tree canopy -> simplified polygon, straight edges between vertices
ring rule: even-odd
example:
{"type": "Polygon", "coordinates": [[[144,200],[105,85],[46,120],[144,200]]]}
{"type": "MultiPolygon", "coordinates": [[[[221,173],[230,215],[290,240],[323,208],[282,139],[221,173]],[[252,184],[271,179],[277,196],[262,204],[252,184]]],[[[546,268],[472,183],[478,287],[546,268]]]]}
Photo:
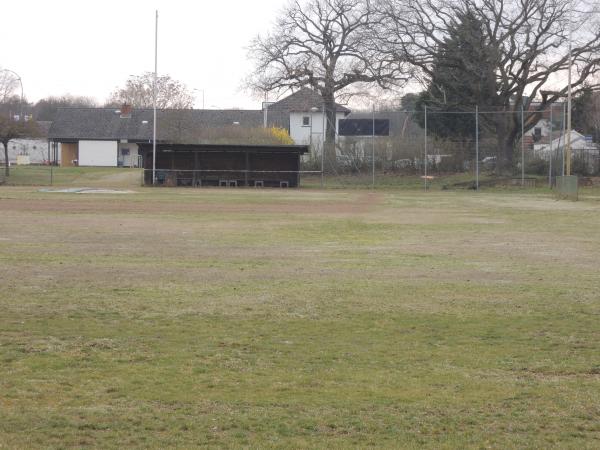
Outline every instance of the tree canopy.
{"type": "Polygon", "coordinates": [[[440,44],[435,54],[427,89],[419,95],[416,105],[416,118],[423,126],[424,118],[423,112],[425,105],[433,113],[428,118],[428,128],[439,137],[474,137],[475,119],[472,113],[475,105],[483,106],[492,105],[495,100],[497,90],[495,69],[497,64],[494,50],[485,37],[483,21],[468,10],[466,13],[458,13],[456,19],[449,29],[448,34],[440,44]],[[462,110],[466,114],[459,114],[462,110]]]}
{"type": "MultiPolygon", "coordinates": [[[[153,72],[146,72],[141,75],[135,76],[131,76],[126,82],[124,87],[116,89],[110,96],[107,104],[116,107],[126,104],[132,105],[135,108],[148,109],[153,107],[153,90],[154,76],[153,72]]],[[[172,78],[168,75],[157,76],[157,96],[156,103],[158,109],[186,109],[193,108],[195,99],[189,88],[183,83],[172,78]]]]}
{"type": "MultiPolygon", "coordinates": [[[[521,108],[525,111],[525,131],[535,127],[544,110],[567,93],[567,72],[569,65],[569,29],[573,27],[573,87],[575,94],[583,88],[588,81],[593,89],[600,88],[600,82],[593,77],[600,72],[600,26],[597,9],[585,2],[576,0],[456,0],[450,2],[443,0],[381,0],[380,9],[382,28],[382,42],[389,54],[406,61],[416,69],[415,75],[429,86],[439,77],[440,52],[456,32],[456,24],[461,22],[461,17],[473,17],[481,26],[471,27],[472,33],[468,40],[474,43],[479,36],[487,45],[495,76],[495,92],[490,92],[490,100],[487,105],[497,111],[507,113],[485,116],[486,126],[494,129],[499,141],[499,169],[512,167],[515,145],[520,138],[521,126],[521,108]]],[[[448,76],[457,75],[456,92],[460,94],[456,100],[456,104],[473,105],[473,92],[461,85],[460,79],[473,81],[478,73],[477,67],[465,66],[448,71],[448,76]]],[[[466,61],[477,61],[470,53],[478,48],[467,46],[459,51],[466,61]]],[[[487,82],[480,88],[488,89],[487,82]]]]}
{"type": "Polygon", "coordinates": [[[44,98],[35,103],[33,107],[33,115],[37,121],[53,121],[58,108],[71,107],[94,107],[98,106],[96,101],[93,98],[80,96],[73,96],[69,94],[58,97],[52,96],[44,98]]]}

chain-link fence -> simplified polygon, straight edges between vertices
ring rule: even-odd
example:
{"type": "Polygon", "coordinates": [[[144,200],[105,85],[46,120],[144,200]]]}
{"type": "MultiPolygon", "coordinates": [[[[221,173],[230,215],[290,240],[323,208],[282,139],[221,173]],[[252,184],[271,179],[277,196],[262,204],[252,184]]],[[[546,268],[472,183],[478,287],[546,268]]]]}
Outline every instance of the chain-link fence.
{"type": "MultiPolygon", "coordinates": [[[[323,183],[327,186],[411,186],[423,188],[469,188],[476,189],[494,186],[538,187],[555,185],[556,177],[565,174],[566,154],[570,139],[572,172],[593,184],[600,171],[598,144],[575,131],[567,132],[565,107],[562,103],[542,108],[532,103],[527,111],[487,106],[448,110],[443,110],[424,107],[421,111],[376,110],[337,115],[334,147],[324,142],[323,133],[310,133],[311,153],[303,159],[303,170],[324,170],[323,183]]],[[[316,177],[307,177],[307,184],[321,183],[316,177]]]]}
{"type": "Polygon", "coordinates": [[[48,165],[11,165],[7,168],[5,164],[0,163],[0,184],[8,185],[23,186],[49,186],[54,184],[55,178],[56,167],[48,165]]]}
{"type": "MultiPolygon", "coordinates": [[[[295,142],[309,145],[310,153],[301,156],[301,167],[277,164],[273,166],[284,170],[256,170],[256,165],[213,165],[212,170],[194,170],[194,165],[177,170],[159,170],[156,175],[157,184],[164,186],[335,187],[399,187],[425,189],[480,189],[502,186],[549,188],[556,185],[556,177],[567,174],[568,168],[566,162],[570,160],[572,173],[578,176],[581,189],[592,194],[600,183],[600,147],[589,137],[568,129],[565,104],[555,103],[551,107],[532,104],[525,110],[512,106],[507,113],[506,108],[487,105],[464,108],[439,109],[424,107],[419,110],[372,109],[367,111],[339,112],[334,123],[335,137],[326,140],[327,120],[321,110],[313,111],[308,118],[309,132],[305,136],[306,142],[295,142]],[[570,146],[571,158],[566,156],[570,146]]],[[[80,171],[88,173],[92,168],[63,168],[47,165],[15,165],[9,167],[9,176],[4,175],[5,168],[0,166],[0,183],[16,185],[51,185],[77,180],[80,171]]],[[[146,171],[137,178],[139,184],[152,185],[152,174],[146,171]]]]}

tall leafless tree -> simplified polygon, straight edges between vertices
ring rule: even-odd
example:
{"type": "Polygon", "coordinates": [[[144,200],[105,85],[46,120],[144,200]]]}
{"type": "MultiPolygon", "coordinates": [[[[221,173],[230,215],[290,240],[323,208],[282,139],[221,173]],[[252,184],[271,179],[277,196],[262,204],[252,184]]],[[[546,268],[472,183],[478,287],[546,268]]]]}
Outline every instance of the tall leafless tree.
{"type": "MultiPolygon", "coordinates": [[[[113,106],[119,106],[123,104],[127,104],[131,105],[135,108],[148,109],[153,107],[153,72],[147,72],[138,76],[131,76],[127,81],[124,87],[114,91],[109,98],[107,104],[113,106]]],[[[157,78],[157,108],[162,109],[188,109],[193,107],[195,98],[185,84],[173,79],[168,75],[164,75],[157,78]]]]}
{"type": "Polygon", "coordinates": [[[0,104],[4,104],[10,100],[15,96],[19,83],[18,78],[10,71],[3,70],[0,66],[0,104]]]}
{"type": "Polygon", "coordinates": [[[305,87],[309,87],[318,93],[323,99],[327,119],[325,148],[328,160],[335,158],[335,150],[336,96],[366,84],[386,88],[401,83],[406,78],[401,61],[380,54],[374,38],[375,18],[370,0],[308,0],[302,4],[297,0],[290,3],[277,18],[274,28],[267,35],[255,37],[250,46],[250,55],[255,63],[255,69],[249,78],[248,85],[257,92],[275,91],[280,93],[305,87]]]}
{"type": "MultiPolygon", "coordinates": [[[[448,36],[459,15],[468,12],[480,19],[484,25],[486,43],[495,53],[494,68],[497,80],[496,97],[487,105],[497,105],[494,109],[507,114],[483,115],[484,119],[498,137],[500,170],[512,167],[515,145],[520,140],[521,123],[520,108],[525,110],[525,131],[534,127],[541,117],[543,111],[567,93],[567,81],[569,31],[572,27],[573,87],[575,94],[600,71],[600,25],[597,5],[582,0],[381,0],[380,5],[383,43],[388,54],[408,62],[418,69],[418,74],[424,82],[430,81],[437,50],[448,36]]],[[[600,85],[596,83],[591,85],[596,90],[600,85]]]]}

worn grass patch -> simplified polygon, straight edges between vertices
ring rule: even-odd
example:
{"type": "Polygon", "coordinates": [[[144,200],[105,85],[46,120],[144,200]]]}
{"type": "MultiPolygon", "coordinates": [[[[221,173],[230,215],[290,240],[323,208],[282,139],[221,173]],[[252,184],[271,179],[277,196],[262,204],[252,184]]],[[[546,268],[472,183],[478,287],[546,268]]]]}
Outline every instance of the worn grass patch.
{"type": "Polygon", "coordinates": [[[137,195],[99,196],[39,193],[30,188],[1,188],[0,194],[0,448],[162,448],[166,447],[335,448],[598,448],[600,444],[600,278],[597,274],[600,261],[600,205],[595,199],[578,203],[558,202],[546,194],[361,191],[139,190],[137,195]]]}

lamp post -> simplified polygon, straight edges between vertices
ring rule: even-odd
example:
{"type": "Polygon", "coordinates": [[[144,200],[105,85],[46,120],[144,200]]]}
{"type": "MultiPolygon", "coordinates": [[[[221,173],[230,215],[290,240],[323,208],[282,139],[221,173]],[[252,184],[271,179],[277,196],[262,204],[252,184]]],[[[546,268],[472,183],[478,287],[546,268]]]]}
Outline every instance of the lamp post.
{"type": "Polygon", "coordinates": [[[204,111],[205,107],[205,90],[203,89],[199,89],[193,88],[193,91],[200,92],[202,93],[202,108],[204,111]]]}
{"type": "Polygon", "coordinates": [[[572,3],[570,7],[568,19],[569,23],[568,55],[568,81],[567,104],[567,128],[566,159],[566,175],[571,176],[571,155],[572,151],[571,147],[572,111],[572,67],[573,63],[572,50],[572,36],[573,32],[572,21],[572,3]]]}
{"type": "Polygon", "coordinates": [[[156,183],[156,145],[157,123],[157,111],[156,107],[157,97],[157,67],[158,45],[158,10],[156,10],[155,17],[155,63],[153,81],[153,140],[152,175],[152,184],[155,185],[156,183]]]}
{"type": "MultiPolygon", "coordinates": [[[[312,107],[310,110],[311,115],[310,116],[310,141],[311,151],[313,151],[314,150],[313,145],[313,123],[314,113],[320,110],[316,107],[312,107]]],[[[323,163],[323,157],[324,149],[322,145],[321,152],[321,187],[323,187],[323,172],[324,168],[323,163]]]]}
{"type": "Polygon", "coordinates": [[[1,69],[0,71],[10,73],[16,76],[16,80],[19,81],[21,89],[20,104],[20,111],[19,120],[24,120],[23,115],[23,106],[24,92],[22,80],[20,76],[15,72],[9,69],[1,69]]]}

